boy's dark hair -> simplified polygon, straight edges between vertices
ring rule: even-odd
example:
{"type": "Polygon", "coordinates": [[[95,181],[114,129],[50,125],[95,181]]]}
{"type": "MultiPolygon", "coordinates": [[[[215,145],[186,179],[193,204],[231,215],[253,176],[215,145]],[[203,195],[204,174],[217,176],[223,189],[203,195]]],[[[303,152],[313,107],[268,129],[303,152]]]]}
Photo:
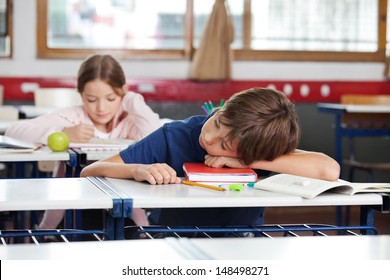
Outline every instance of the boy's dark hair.
{"type": "Polygon", "coordinates": [[[253,88],[234,94],[219,111],[221,123],[230,127],[231,131],[228,135],[228,140],[236,142],[237,146],[237,157],[247,165],[249,165],[257,160],[272,160],[279,156],[293,151],[298,145],[300,134],[300,130],[297,116],[293,104],[285,94],[276,90],[265,88],[253,88]]]}
{"type": "Polygon", "coordinates": [[[114,89],[116,94],[120,96],[124,95],[127,92],[122,90],[123,87],[126,83],[126,78],[123,70],[119,62],[109,55],[93,55],[86,59],[81,65],[78,72],[77,87],[78,92],[81,93],[84,91],[85,84],[96,79],[100,79],[108,84],[114,89]]]}

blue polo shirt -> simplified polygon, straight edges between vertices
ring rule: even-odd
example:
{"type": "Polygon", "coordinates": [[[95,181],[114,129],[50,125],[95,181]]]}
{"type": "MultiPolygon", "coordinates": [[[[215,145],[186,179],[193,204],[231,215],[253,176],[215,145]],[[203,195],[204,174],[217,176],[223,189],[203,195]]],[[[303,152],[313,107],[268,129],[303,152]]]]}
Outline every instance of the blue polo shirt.
{"type": "MultiPolygon", "coordinates": [[[[184,172],[182,167],[184,162],[204,162],[206,151],[199,145],[199,137],[203,124],[207,121],[207,116],[193,116],[184,120],[171,122],[166,124],[137,143],[120,152],[120,156],[125,163],[139,163],[143,164],[162,163],[166,163],[174,169],[179,177],[184,177],[184,172]]],[[[154,210],[149,217],[151,224],[155,224],[173,226],[221,226],[244,225],[252,225],[262,223],[263,208],[257,207],[227,207],[225,208],[166,208],[154,210]]]]}

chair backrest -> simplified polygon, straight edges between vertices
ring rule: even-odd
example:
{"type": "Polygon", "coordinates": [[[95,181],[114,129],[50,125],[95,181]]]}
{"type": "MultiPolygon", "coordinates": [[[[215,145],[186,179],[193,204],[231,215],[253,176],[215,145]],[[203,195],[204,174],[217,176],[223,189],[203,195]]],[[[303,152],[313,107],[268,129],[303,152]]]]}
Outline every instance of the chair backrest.
{"type": "Polygon", "coordinates": [[[1,106],[0,111],[0,121],[15,121],[19,119],[19,112],[17,108],[13,106],[1,106]]]}
{"type": "Polygon", "coordinates": [[[2,85],[0,85],[0,121],[15,121],[19,119],[19,112],[17,108],[13,106],[9,105],[7,105],[3,106],[3,89],[4,89],[2,85]]]}
{"type": "Polygon", "coordinates": [[[57,108],[70,107],[80,105],[82,105],[82,99],[79,93],[75,89],[69,88],[39,88],[34,91],[34,102],[35,106],[40,107],[46,107],[57,108]]]}

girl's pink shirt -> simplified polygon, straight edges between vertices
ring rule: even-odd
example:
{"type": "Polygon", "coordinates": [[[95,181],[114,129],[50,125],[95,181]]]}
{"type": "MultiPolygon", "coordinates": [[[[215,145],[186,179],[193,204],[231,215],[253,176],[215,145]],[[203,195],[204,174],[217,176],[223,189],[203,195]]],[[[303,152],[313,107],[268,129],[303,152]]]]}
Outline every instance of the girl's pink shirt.
{"type": "MultiPolygon", "coordinates": [[[[50,134],[56,131],[60,131],[65,127],[71,127],[82,123],[94,125],[82,106],[76,106],[57,110],[53,113],[37,117],[37,118],[18,121],[13,125],[7,129],[5,135],[24,140],[47,145],[47,139],[50,134]]],[[[124,97],[120,108],[114,117],[113,126],[110,136],[111,140],[121,138],[126,139],[139,140],[157,129],[160,125],[159,115],[153,112],[150,107],[146,104],[142,95],[134,92],[128,92],[124,97]]]]}

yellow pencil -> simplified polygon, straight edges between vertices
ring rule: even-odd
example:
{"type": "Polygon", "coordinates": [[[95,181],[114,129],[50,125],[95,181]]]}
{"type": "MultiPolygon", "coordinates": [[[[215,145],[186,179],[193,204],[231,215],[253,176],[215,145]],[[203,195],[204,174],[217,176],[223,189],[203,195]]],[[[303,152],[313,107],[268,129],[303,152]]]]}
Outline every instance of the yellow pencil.
{"type": "Polygon", "coordinates": [[[201,187],[215,190],[219,191],[223,191],[227,190],[225,188],[211,185],[203,184],[195,182],[183,180],[182,179],[182,183],[188,185],[201,187]]]}

